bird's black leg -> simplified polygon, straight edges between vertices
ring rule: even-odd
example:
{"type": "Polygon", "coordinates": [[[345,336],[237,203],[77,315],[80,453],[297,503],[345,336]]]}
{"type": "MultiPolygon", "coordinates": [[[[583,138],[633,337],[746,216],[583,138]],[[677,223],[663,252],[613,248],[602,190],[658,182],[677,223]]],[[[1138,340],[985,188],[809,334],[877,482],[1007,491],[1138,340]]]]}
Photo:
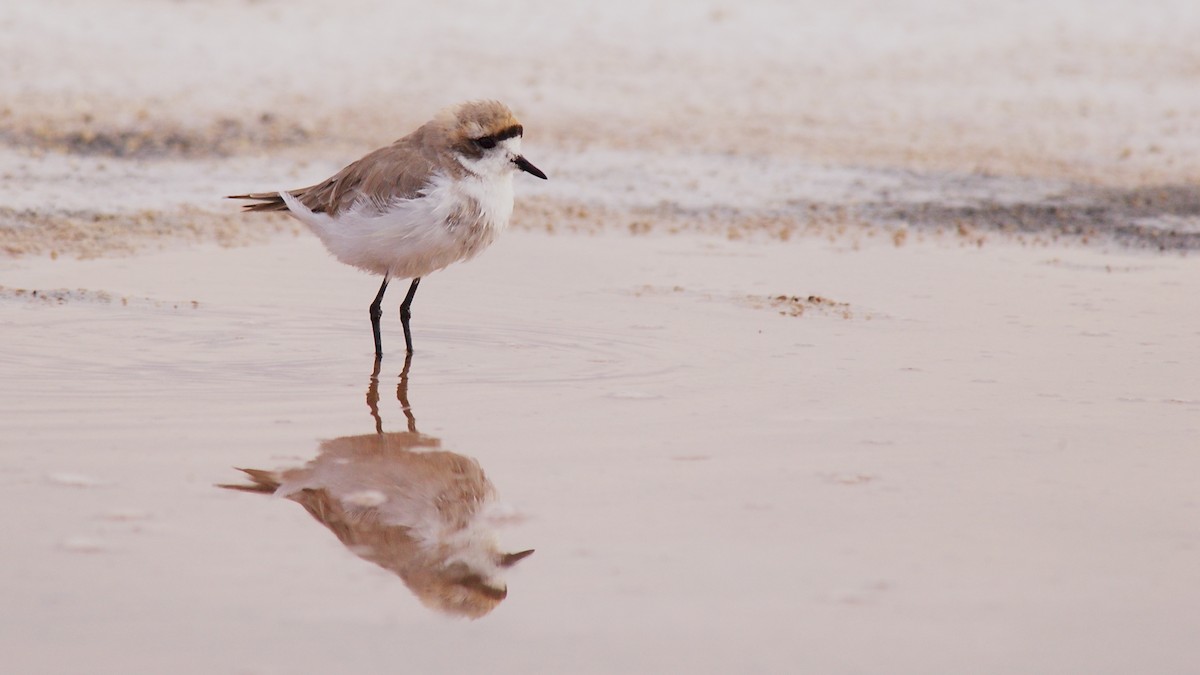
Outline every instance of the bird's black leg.
{"type": "Polygon", "coordinates": [[[400,316],[402,323],[406,344],[407,353],[411,354],[413,351],[410,328],[410,322],[411,314],[410,307],[421,278],[418,277],[413,279],[409,289],[403,302],[400,307],[400,316]]]}
{"type": "MultiPolygon", "coordinates": [[[[389,281],[389,277],[385,275],[382,283],[376,297],[370,307],[370,316],[372,325],[375,349],[375,353],[377,357],[382,356],[380,329],[380,319],[382,314],[381,303],[389,281]]],[[[407,324],[405,330],[407,339],[407,324]]]]}

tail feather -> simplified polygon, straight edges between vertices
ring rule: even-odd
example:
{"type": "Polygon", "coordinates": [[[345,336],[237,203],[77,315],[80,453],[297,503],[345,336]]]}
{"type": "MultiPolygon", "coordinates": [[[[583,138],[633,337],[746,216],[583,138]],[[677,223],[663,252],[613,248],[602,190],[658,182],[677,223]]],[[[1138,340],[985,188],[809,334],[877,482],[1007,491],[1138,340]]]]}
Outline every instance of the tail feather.
{"type": "Polygon", "coordinates": [[[242,206],[244,212],[252,212],[288,211],[288,208],[279,192],[264,192],[262,193],[253,193],[238,195],[233,195],[226,197],[230,199],[253,200],[258,203],[245,204],[242,206]]]}
{"type": "Polygon", "coordinates": [[[273,472],[254,469],[248,469],[238,468],[238,470],[243,472],[252,480],[253,484],[220,484],[219,487],[235,490],[268,494],[272,494],[280,487],[279,476],[273,472]]]}

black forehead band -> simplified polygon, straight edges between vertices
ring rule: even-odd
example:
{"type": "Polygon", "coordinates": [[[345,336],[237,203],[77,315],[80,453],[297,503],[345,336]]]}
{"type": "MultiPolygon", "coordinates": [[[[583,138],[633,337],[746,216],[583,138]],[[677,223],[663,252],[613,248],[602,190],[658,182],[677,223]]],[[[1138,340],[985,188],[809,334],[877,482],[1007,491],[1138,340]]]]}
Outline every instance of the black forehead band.
{"type": "Polygon", "coordinates": [[[508,127],[494,134],[481,137],[475,140],[481,140],[485,138],[490,138],[497,142],[523,135],[523,127],[519,123],[508,127]]]}

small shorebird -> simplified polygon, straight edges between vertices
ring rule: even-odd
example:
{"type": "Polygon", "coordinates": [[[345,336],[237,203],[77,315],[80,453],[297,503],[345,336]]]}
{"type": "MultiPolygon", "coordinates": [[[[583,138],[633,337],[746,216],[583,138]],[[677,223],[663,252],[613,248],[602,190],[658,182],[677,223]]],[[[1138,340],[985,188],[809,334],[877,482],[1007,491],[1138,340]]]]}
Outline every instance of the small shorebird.
{"type": "Polygon", "coordinates": [[[422,603],[436,610],[469,618],[479,618],[493,611],[507,596],[506,571],[535,551],[505,552],[498,547],[495,529],[509,517],[497,498],[496,490],[475,459],[441,449],[439,440],[412,431],[340,437],[321,443],[319,456],[305,465],[281,471],[241,469],[251,483],[220,485],[228,489],[285,497],[300,504],[356,555],[398,575],[422,603]]]}
{"type": "Polygon", "coordinates": [[[515,521],[511,509],[499,501],[496,489],[475,459],[441,449],[440,439],[419,433],[407,395],[411,355],[406,358],[395,393],[409,424],[406,432],[384,432],[379,410],[379,382],[380,360],[376,358],[366,398],[376,428],[375,434],[348,436],[321,442],[318,456],[303,466],[280,471],[241,469],[251,483],[219,485],[227,489],[285,497],[300,504],[356,555],[398,575],[422,603],[436,610],[473,619],[489,614],[507,597],[506,571],[535,551],[505,552],[499,548],[495,529],[515,521]]]}
{"type": "Polygon", "coordinates": [[[399,310],[408,354],[412,352],[409,309],[421,278],[454,262],[470,259],[488,246],[507,225],[513,209],[512,175],[517,169],[546,180],[546,175],[521,155],[522,126],[505,105],[496,101],[471,101],[447,108],[411,134],[354,162],[330,178],[309,187],[285,191],[236,195],[229,198],[256,201],[243,207],[245,211],[286,211],[312,229],[338,260],[384,278],[370,309],[376,356],[382,355],[380,332],[381,303],[389,281],[394,277],[413,279],[399,310]]]}

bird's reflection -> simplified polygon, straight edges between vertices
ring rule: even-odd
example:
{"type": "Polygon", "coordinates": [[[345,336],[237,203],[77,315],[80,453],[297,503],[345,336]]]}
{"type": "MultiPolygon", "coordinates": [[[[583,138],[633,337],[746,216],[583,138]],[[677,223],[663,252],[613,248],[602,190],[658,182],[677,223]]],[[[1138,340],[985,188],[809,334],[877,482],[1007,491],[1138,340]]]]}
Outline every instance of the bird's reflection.
{"type": "Polygon", "coordinates": [[[411,355],[405,362],[396,393],[408,422],[408,432],[384,432],[379,410],[378,376],[381,362],[376,359],[366,399],[375,423],[376,433],[331,439],[320,444],[319,455],[302,467],[278,471],[242,469],[252,483],[220,486],[231,489],[283,496],[302,505],[317,520],[334,533],[354,554],[398,574],[411,591],[429,608],[476,619],[489,613],[508,595],[502,572],[534,552],[501,553],[492,527],[506,518],[496,499],[496,490],[473,458],[440,449],[440,440],[417,432],[407,393],[411,355]]]}

